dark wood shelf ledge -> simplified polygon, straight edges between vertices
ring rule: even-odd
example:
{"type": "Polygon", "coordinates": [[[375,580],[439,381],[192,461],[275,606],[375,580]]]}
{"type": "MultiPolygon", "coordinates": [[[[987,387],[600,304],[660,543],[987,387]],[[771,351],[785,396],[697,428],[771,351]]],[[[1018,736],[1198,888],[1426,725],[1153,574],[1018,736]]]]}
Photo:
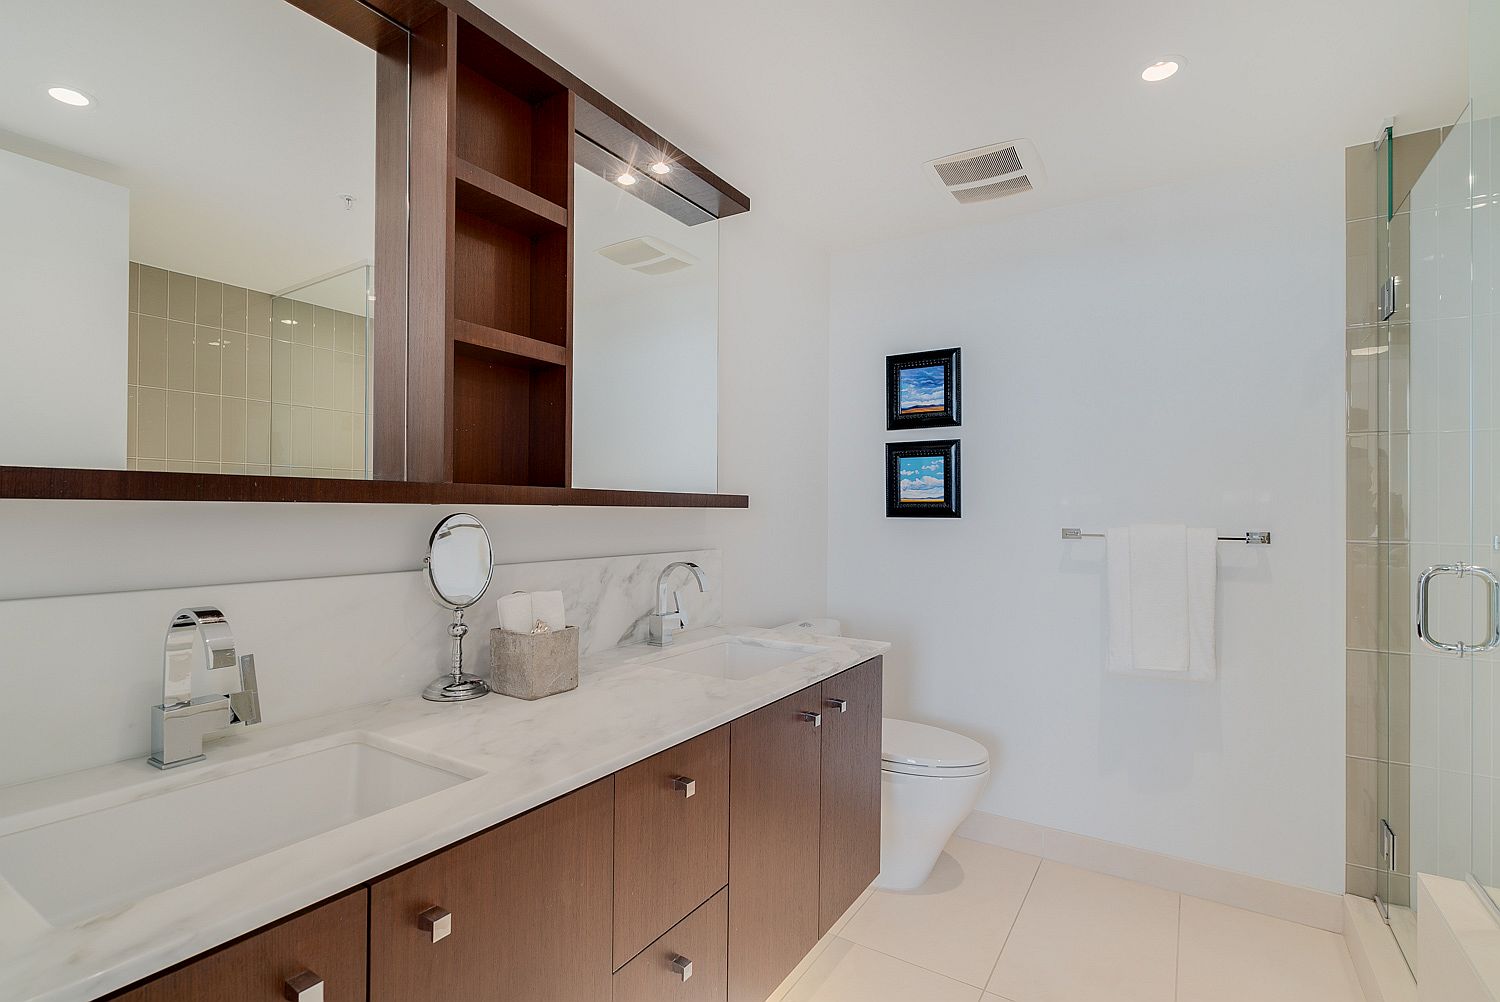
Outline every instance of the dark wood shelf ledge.
{"type": "Polygon", "coordinates": [[[455,342],[497,353],[512,362],[533,366],[565,366],[567,362],[567,351],[565,347],[511,332],[456,318],[452,330],[455,342]]]}
{"type": "Polygon", "coordinates": [[[566,229],[568,220],[566,208],[461,158],[455,158],[456,201],[458,210],[482,217],[502,226],[532,235],[566,229]]]}
{"type": "Polygon", "coordinates": [[[375,480],[276,477],[272,476],[20,467],[0,467],[0,498],[59,500],[112,500],[412,504],[435,505],[500,505],[716,508],[749,508],[748,495],[668,492],[375,480]]]}

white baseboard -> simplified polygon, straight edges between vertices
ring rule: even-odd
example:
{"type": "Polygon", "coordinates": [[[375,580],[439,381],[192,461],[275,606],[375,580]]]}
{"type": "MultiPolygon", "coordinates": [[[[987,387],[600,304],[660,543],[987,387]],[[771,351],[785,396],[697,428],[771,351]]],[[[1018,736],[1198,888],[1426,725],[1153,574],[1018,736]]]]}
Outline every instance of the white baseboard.
{"type": "Polygon", "coordinates": [[[1367,1002],[1415,1002],[1418,998],[1417,986],[1394,938],[1373,900],[1346,894],[1343,899],[1345,942],[1367,1002]]]}
{"type": "Polygon", "coordinates": [[[1343,932],[1343,895],[1282,883],[1115,843],[976,811],[958,827],[959,836],[1098,872],[1339,933],[1343,932]]]}

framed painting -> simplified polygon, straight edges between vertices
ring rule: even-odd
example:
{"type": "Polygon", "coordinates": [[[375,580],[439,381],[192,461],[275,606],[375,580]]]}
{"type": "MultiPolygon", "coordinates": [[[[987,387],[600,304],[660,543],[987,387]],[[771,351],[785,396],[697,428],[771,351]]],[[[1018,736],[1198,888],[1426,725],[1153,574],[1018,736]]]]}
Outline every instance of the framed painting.
{"type": "Polygon", "coordinates": [[[887,430],[960,425],[961,388],[960,383],[960,348],[938,350],[887,356],[887,430]]]}
{"type": "Polygon", "coordinates": [[[886,445],[886,513],[888,517],[945,517],[956,518],[961,516],[961,460],[959,439],[905,443],[890,443],[886,445]]]}

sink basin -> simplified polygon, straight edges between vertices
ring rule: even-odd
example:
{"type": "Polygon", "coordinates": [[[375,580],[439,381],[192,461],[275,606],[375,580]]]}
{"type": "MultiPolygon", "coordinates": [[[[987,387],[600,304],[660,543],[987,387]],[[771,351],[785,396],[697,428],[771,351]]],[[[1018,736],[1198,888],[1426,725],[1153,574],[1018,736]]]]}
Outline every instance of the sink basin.
{"type": "Polygon", "coordinates": [[[269,852],[446,789],[474,777],[441,767],[353,735],[339,743],[157,792],[148,792],[124,802],[118,793],[82,800],[68,817],[0,836],[0,875],[53,926],[69,925],[269,852]]]}
{"type": "Polygon", "coordinates": [[[828,649],[820,646],[771,642],[750,642],[734,638],[724,638],[710,644],[683,651],[652,662],[652,666],[680,672],[730,680],[744,680],[756,677],[781,666],[828,649]]]}

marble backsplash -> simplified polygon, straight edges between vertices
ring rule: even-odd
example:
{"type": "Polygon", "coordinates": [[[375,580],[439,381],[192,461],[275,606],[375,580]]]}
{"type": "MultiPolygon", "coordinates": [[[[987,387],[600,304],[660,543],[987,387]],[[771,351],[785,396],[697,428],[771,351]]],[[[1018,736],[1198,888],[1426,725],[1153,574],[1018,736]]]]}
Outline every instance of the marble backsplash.
{"type": "MultiPolygon", "coordinates": [[[[227,614],[242,653],[255,653],[263,715],[268,722],[300,719],[347,707],[416,693],[448,665],[450,613],[431,600],[421,571],[3,601],[0,609],[0,787],[148,754],[151,706],[160,702],[162,645],[167,621],[178,608],[215,605],[227,614]]],[[[466,666],[482,674],[488,669],[488,630],[498,625],[495,599],[512,590],[562,590],[570,624],[579,626],[581,651],[586,654],[644,640],[659,570],[674,560],[691,560],[703,567],[713,588],[700,595],[685,571],[677,572],[691,626],[714,625],[721,621],[721,557],[717,549],[498,565],[489,592],[467,615],[471,630],[466,646],[466,666]]],[[[199,677],[194,694],[216,691],[199,677]]]]}

